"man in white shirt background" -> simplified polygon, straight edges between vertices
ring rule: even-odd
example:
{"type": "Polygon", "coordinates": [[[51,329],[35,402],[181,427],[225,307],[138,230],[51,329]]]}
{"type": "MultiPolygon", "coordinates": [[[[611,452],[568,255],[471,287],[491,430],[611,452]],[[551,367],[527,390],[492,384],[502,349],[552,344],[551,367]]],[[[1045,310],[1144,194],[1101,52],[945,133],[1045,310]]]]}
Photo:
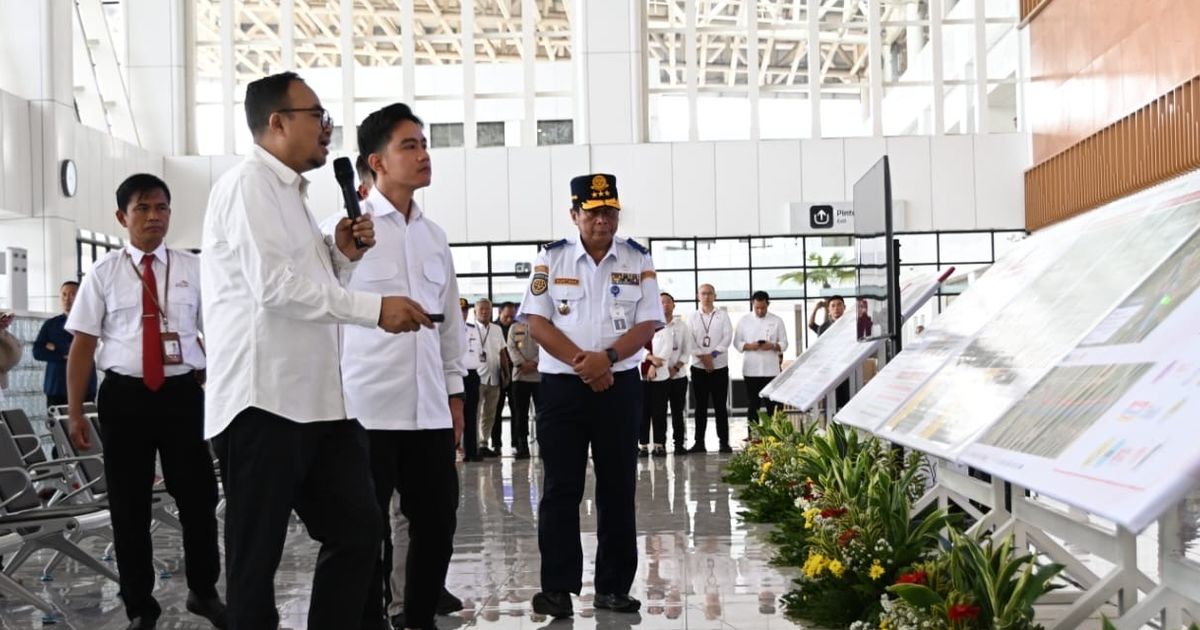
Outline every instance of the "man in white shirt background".
{"type": "Polygon", "coordinates": [[[688,326],[690,334],[691,378],[696,407],[695,412],[695,433],[691,453],[706,453],[705,444],[708,408],[711,401],[716,421],[720,453],[732,452],[729,442],[727,401],[729,385],[728,351],[733,335],[733,328],[728,314],[715,306],[716,292],[712,284],[701,284],[698,291],[700,308],[688,317],[688,326]]]}
{"type": "Polygon", "coordinates": [[[482,462],[479,452],[479,429],[478,425],[480,404],[480,380],[479,371],[481,367],[480,354],[482,345],[476,324],[467,320],[471,306],[468,300],[460,297],[459,301],[465,335],[465,350],[463,354],[463,365],[466,372],[464,379],[464,427],[462,441],[463,462],[482,462]]]}
{"type": "Polygon", "coordinates": [[[687,454],[685,419],[687,400],[688,371],[686,366],[690,356],[690,336],[686,321],[674,318],[675,300],[671,294],[664,292],[659,295],[664,313],[665,329],[670,329],[673,342],[672,351],[665,367],[668,373],[667,388],[667,401],[670,407],[672,434],[675,454],[687,454]]]}
{"type": "Polygon", "coordinates": [[[503,332],[499,326],[492,322],[492,302],[485,297],[477,301],[475,308],[476,329],[480,340],[479,363],[480,390],[479,445],[478,454],[483,457],[498,457],[500,453],[486,446],[491,438],[493,426],[496,420],[500,394],[505,378],[502,362],[502,355],[506,350],[506,344],[503,332]]]}
{"type": "MultiPolygon", "coordinates": [[[[444,314],[445,320],[436,327],[405,335],[391,335],[379,329],[348,327],[343,332],[342,375],[348,415],[367,428],[374,488],[386,532],[391,530],[388,508],[394,490],[400,493],[401,509],[409,524],[402,628],[431,629],[453,547],[459,491],[455,452],[463,427],[463,354],[466,346],[453,261],[446,234],[413,200],[413,192],[430,184],[432,170],[422,122],[407,105],[396,103],[371,113],[358,127],[358,146],[375,176],[375,187],[369,191],[362,210],[373,217],[376,246],[364,255],[347,286],[352,290],[411,296],[427,312],[444,314]]],[[[384,620],[384,590],[392,568],[392,547],[386,535],[381,557],[377,557],[361,627],[378,628],[384,620]]]]}
{"type": "Polygon", "coordinates": [[[781,358],[788,345],[784,321],[776,315],[768,312],[769,296],[765,291],[756,291],[751,297],[752,313],[739,319],[734,337],[733,346],[743,354],[743,375],[747,398],[747,418],[750,423],[757,423],[759,409],[764,408],[768,415],[773,415],[779,404],[771,400],[760,398],[759,393],[780,371],[781,358]]]}
{"type": "Polygon", "coordinates": [[[433,326],[419,304],[408,298],[344,289],[354,264],[375,241],[370,215],[339,221],[333,237],[323,238],[306,202],[308,183],[301,174],[325,164],[334,123],[317,96],[297,74],[286,72],[256,80],[246,87],[245,114],[255,143],[243,162],[226,172],[213,187],[205,215],[202,246],[202,297],[208,355],[208,376],[205,435],[213,440],[220,462],[226,501],[225,538],[229,627],[234,630],[258,630],[277,627],[279,618],[274,599],[274,576],[282,554],[293,508],[321,547],[316,563],[307,626],[313,629],[340,629],[358,625],[380,547],[382,518],[372,488],[366,431],[347,416],[342,390],[338,323],[382,329],[395,334],[433,326]]]}

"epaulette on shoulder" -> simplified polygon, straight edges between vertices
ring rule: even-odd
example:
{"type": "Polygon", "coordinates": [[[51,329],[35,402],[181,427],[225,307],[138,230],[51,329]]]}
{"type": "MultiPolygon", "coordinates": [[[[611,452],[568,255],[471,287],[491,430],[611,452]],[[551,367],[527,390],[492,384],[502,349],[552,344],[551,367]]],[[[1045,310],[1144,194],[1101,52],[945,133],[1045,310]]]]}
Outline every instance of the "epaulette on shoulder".
{"type": "Polygon", "coordinates": [[[645,255],[650,253],[648,249],[639,243],[632,239],[626,239],[626,243],[631,247],[640,253],[645,255]]]}
{"type": "Polygon", "coordinates": [[[551,250],[565,245],[569,241],[566,239],[563,239],[550,243],[544,246],[544,250],[551,250]]]}

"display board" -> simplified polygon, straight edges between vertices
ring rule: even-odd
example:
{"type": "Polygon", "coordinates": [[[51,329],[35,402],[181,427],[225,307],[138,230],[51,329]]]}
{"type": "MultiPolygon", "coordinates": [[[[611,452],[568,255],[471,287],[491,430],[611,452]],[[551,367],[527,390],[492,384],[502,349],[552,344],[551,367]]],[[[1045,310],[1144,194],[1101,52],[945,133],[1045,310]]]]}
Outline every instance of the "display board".
{"type": "MultiPolygon", "coordinates": [[[[883,343],[882,339],[859,341],[856,331],[857,321],[848,314],[836,321],[803,353],[761,391],[760,395],[805,411],[813,407],[850,375],[855,368],[868,358],[877,353],[883,343]]],[[[901,304],[905,320],[917,312],[935,293],[950,272],[938,276],[924,275],[905,282],[901,290],[901,304]]]]}
{"type": "Polygon", "coordinates": [[[898,356],[836,418],[872,431],[889,440],[973,466],[1138,530],[1200,479],[1200,436],[1195,419],[1200,416],[1200,203],[1200,178],[1192,175],[1068,222],[1042,238],[1036,235],[999,263],[926,329],[925,338],[898,356]]]}

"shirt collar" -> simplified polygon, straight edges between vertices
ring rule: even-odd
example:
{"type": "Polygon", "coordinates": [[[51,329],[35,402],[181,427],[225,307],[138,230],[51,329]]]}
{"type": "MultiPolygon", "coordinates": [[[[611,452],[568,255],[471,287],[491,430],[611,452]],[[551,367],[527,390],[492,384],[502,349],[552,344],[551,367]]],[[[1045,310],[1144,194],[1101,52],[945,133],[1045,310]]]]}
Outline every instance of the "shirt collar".
{"type": "Polygon", "coordinates": [[[249,158],[257,160],[267,166],[279,179],[286,186],[292,186],[298,184],[301,194],[306,196],[309,181],[258,144],[254,144],[249,158]]]}
{"type": "MultiPolygon", "coordinates": [[[[574,255],[575,260],[588,255],[585,247],[582,242],[581,236],[577,234],[573,237],[574,255]]],[[[611,257],[616,258],[616,248],[618,243],[618,239],[615,235],[610,246],[604,257],[600,260],[601,264],[605,260],[611,257]]]]}
{"type": "MultiPolygon", "coordinates": [[[[141,266],[143,258],[147,254],[138,249],[131,244],[127,244],[124,249],[129,255],[136,266],[141,266]]],[[[166,244],[160,244],[151,254],[160,262],[167,264],[168,258],[166,244]]]]}
{"type": "MultiPolygon", "coordinates": [[[[370,204],[373,216],[379,218],[395,212],[401,219],[404,216],[398,210],[377,187],[372,187],[366,201],[370,204]]],[[[410,210],[408,221],[409,224],[416,222],[423,216],[423,212],[419,206],[415,199],[411,199],[410,210]]]]}

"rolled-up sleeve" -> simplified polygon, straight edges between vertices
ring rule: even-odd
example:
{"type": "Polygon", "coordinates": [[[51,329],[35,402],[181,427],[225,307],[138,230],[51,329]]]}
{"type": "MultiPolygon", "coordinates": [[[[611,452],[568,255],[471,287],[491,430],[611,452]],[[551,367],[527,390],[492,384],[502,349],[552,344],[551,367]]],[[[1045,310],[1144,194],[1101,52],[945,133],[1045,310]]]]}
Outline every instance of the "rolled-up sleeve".
{"type": "Polygon", "coordinates": [[[665,324],[656,273],[650,254],[643,255],[640,276],[640,283],[642,294],[638,304],[634,323],[653,322],[656,330],[662,328],[665,324]]]}

